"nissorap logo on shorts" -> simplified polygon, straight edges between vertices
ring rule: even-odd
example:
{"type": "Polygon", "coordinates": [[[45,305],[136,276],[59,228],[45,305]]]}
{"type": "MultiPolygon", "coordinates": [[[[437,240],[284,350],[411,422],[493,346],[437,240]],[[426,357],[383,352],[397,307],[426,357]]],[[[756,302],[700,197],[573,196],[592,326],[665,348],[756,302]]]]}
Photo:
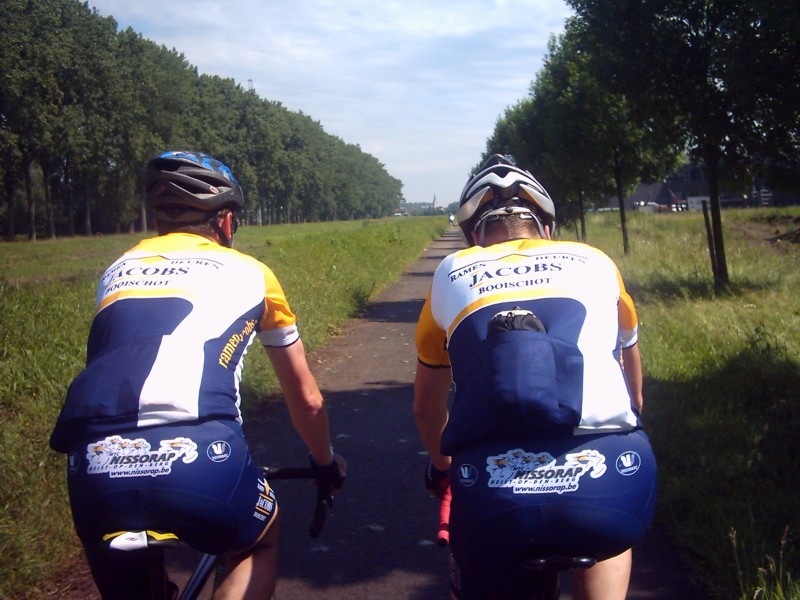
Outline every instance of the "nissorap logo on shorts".
{"type": "Polygon", "coordinates": [[[528,452],[520,448],[495,456],[487,457],[487,472],[491,475],[487,487],[504,488],[511,488],[514,494],[531,494],[568,493],[578,491],[581,478],[589,472],[592,479],[600,478],[606,471],[605,456],[596,450],[588,449],[564,455],[564,463],[558,464],[558,459],[546,452],[528,452]]]}
{"type": "Polygon", "coordinates": [[[616,459],[616,468],[619,473],[624,476],[630,476],[636,473],[639,469],[642,463],[641,458],[635,451],[626,451],[616,459]]]}
{"type": "Polygon", "coordinates": [[[228,459],[231,453],[231,448],[229,444],[223,440],[219,440],[210,444],[207,449],[207,455],[210,460],[214,462],[222,462],[228,459]]]}
{"type": "Polygon", "coordinates": [[[186,465],[197,459],[196,445],[190,438],[180,437],[160,441],[158,450],[153,450],[147,440],[140,438],[132,440],[115,435],[87,445],[88,474],[108,474],[111,478],[147,476],[153,477],[170,474],[174,462],[180,458],[186,465]]]}

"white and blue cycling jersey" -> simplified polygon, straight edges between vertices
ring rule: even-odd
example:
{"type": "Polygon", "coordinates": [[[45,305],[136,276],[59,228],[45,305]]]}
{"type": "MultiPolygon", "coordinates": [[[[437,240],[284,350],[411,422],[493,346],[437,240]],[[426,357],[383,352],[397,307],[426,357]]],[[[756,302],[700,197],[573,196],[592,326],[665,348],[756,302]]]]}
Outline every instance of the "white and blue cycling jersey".
{"type": "Polygon", "coordinates": [[[54,449],[64,451],[74,442],[149,426],[212,420],[231,420],[241,423],[239,387],[246,350],[256,336],[264,346],[286,347],[299,339],[296,321],[280,285],[271,270],[256,259],[196,234],[176,233],[144,240],[121,257],[100,277],[94,317],[88,339],[86,368],[73,380],[50,442],[54,449]]]}
{"type": "Polygon", "coordinates": [[[528,434],[539,430],[563,427],[575,434],[630,431],[640,425],[621,366],[621,350],[637,343],[638,320],[633,303],[614,262],[601,251],[582,243],[524,239],[509,241],[487,247],[476,246],[451,254],[437,267],[430,292],[421,313],[417,331],[418,358],[422,363],[434,367],[451,367],[456,388],[454,405],[442,439],[442,452],[449,455],[471,443],[528,434]],[[489,336],[488,323],[497,314],[517,309],[532,312],[542,321],[546,331],[515,331],[489,336]]]}

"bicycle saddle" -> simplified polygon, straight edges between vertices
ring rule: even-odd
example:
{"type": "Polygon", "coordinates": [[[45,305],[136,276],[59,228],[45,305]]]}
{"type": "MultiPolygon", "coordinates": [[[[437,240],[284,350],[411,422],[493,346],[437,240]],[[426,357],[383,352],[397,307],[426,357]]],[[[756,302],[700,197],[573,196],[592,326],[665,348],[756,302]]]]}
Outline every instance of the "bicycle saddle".
{"type": "Polygon", "coordinates": [[[583,556],[572,556],[555,555],[543,557],[538,556],[532,557],[524,557],[521,562],[525,569],[540,571],[549,570],[564,571],[575,568],[585,569],[594,566],[597,561],[595,558],[583,556]]]}
{"type": "Polygon", "coordinates": [[[149,547],[160,547],[165,548],[176,547],[181,544],[179,538],[173,533],[150,530],[144,530],[140,531],[120,531],[103,535],[103,543],[107,545],[110,549],[128,551],[145,549],[149,547]]]}

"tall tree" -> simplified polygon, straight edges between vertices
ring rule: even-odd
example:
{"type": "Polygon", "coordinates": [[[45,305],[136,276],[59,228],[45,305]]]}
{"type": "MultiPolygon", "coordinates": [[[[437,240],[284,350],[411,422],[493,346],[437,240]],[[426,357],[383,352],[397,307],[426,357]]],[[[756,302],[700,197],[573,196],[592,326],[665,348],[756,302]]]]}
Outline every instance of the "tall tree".
{"type": "Polygon", "coordinates": [[[63,0],[62,26],[68,33],[64,35],[69,58],[59,74],[59,84],[64,93],[64,121],[70,125],[65,148],[61,150],[72,157],[70,178],[73,184],[73,193],[79,199],[84,235],[92,235],[94,210],[99,209],[100,214],[106,217],[104,228],[117,226],[122,211],[120,204],[122,200],[115,195],[112,187],[115,151],[119,144],[114,138],[114,124],[118,119],[117,109],[124,103],[119,96],[125,92],[121,87],[116,58],[116,23],[111,17],[102,17],[85,5],[63,0]],[[104,201],[98,207],[98,200],[101,196],[104,201]]]}
{"type": "Polygon", "coordinates": [[[29,238],[34,239],[43,221],[36,202],[44,196],[47,232],[73,234],[78,223],[82,232],[131,230],[139,220],[144,231],[147,226],[140,190],[143,166],[152,155],[171,147],[209,152],[230,166],[240,179],[247,199],[245,217],[260,223],[281,219],[294,221],[386,215],[400,196],[401,186],[374,157],[326,133],[319,122],[257,96],[230,79],[198,74],[179,52],[152,43],[129,29],[118,33],[114,18],[101,16],[81,0],[9,0],[0,4],[0,174],[4,180],[0,197],[5,204],[6,236],[13,239],[16,226],[23,221],[13,203],[21,188],[27,192],[29,238]]]}
{"type": "Polygon", "coordinates": [[[18,157],[17,169],[9,162],[8,176],[15,172],[21,175],[28,202],[28,240],[37,240],[37,203],[32,190],[31,170],[33,163],[53,144],[53,135],[63,98],[63,91],[59,86],[57,77],[64,61],[64,30],[61,26],[60,3],[39,3],[32,0],[11,0],[2,4],[0,15],[0,102],[1,126],[5,127],[16,143],[16,152],[6,155],[18,157]]]}
{"type": "Polygon", "coordinates": [[[735,56],[729,77],[732,92],[738,97],[742,112],[751,114],[751,163],[755,175],[760,176],[776,189],[800,194],[800,179],[797,175],[800,171],[800,34],[800,4],[793,2],[777,2],[773,0],[752,0],[750,12],[743,11],[738,29],[749,34],[736,36],[732,41],[731,53],[735,56]]]}
{"type": "MultiPolygon", "coordinates": [[[[755,55],[766,72],[782,71],[797,72],[799,61],[781,46],[782,36],[766,35],[775,28],[773,15],[777,12],[797,26],[800,6],[793,0],[775,2],[743,0],[645,0],[637,3],[624,0],[567,0],[577,15],[583,48],[590,53],[612,89],[636,99],[640,112],[652,121],[669,124],[676,132],[685,130],[691,155],[703,163],[709,186],[713,236],[715,282],[722,287],[729,282],[721,216],[720,185],[724,169],[734,172],[744,169],[759,151],[758,138],[768,135],[754,110],[756,106],[772,107],[766,112],[778,122],[793,121],[796,132],[798,103],[785,114],[773,109],[784,99],[778,97],[783,85],[761,81],[762,76],[753,71],[751,62],[755,55]]],[[[798,81],[793,74],[790,81],[798,81]]]]}
{"type": "Polygon", "coordinates": [[[564,35],[551,39],[545,63],[532,84],[530,97],[507,115],[506,125],[511,125],[512,134],[506,133],[507,141],[515,147],[512,152],[524,163],[534,165],[551,188],[563,196],[575,199],[577,206],[574,216],[581,221],[581,237],[585,239],[584,203],[586,197],[607,197],[613,190],[618,200],[624,253],[630,251],[624,200],[627,192],[643,178],[665,174],[674,165],[678,150],[675,141],[652,127],[645,127],[637,121],[632,103],[627,97],[608,88],[595,72],[590,57],[578,47],[575,21],[569,21],[564,35]]]}

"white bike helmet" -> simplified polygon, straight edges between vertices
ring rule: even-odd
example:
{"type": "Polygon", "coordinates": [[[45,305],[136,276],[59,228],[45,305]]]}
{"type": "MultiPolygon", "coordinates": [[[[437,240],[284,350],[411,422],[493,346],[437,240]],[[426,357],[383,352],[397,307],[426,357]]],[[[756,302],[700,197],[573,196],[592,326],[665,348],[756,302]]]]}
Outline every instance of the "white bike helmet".
{"type": "Polygon", "coordinates": [[[548,225],[552,234],[555,228],[555,209],[554,204],[547,191],[529,172],[518,167],[510,156],[495,154],[486,161],[479,172],[468,181],[462,191],[456,218],[467,243],[472,245],[470,231],[479,231],[482,239],[485,225],[493,220],[514,214],[535,220],[541,235],[544,239],[544,225],[548,225]]]}

